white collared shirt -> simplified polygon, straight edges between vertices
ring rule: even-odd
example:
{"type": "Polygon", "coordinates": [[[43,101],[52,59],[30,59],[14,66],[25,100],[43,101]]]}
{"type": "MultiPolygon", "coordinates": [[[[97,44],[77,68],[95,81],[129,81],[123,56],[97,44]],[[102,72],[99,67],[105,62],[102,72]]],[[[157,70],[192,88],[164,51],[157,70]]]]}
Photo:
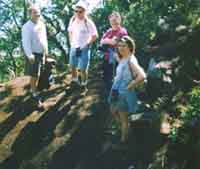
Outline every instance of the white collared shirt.
{"type": "Polygon", "coordinates": [[[47,52],[48,46],[47,40],[47,36],[45,24],[41,21],[37,21],[39,22],[36,24],[30,20],[24,24],[22,28],[22,45],[26,56],[29,57],[34,53],[42,53],[47,52]]]}

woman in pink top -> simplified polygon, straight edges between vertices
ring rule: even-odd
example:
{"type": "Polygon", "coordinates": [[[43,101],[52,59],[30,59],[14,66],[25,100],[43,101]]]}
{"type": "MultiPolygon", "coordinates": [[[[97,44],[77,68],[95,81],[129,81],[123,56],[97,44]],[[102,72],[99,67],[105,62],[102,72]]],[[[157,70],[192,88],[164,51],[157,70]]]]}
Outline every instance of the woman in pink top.
{"type": "Polygon", "coordinates": [[[80,83],[81,87],[86,87],[87,83],[88,75],[88,71],[90,60],[90,47],[96,40],[98,36],[97,30],[95,25],[93,21],[89,18],[88,18],[86,14],[87,10],[87,6],[86,5],[83,1],[79,1],[75,6],[74,13],[75,11],[75,13],[70,20],[68,28],[69,39],[70,43],[70,54],[69,63],[72,69],[72,82],[80,83]],[[81,81],[79,81],[78,76],[78,70],[80,70],[80,73],[81,81]]]}
{"type": "Polygon", "coordinates": [[[114,74],[115,70],[115,63],[114,54],[116,51],[116,46],[118,39],[128,34],[126,29],[125,28],[121,26],[121,17],[119,13],[115,11],[111,13],[111,14],[109,17],[109,21],[111,26],[103,35],[100,42],[102,48],[104,53],[104,65],[103,69],[104,73],[104,79],[106,83],[107,90],[109,91],[111,87],[114,74]]]}

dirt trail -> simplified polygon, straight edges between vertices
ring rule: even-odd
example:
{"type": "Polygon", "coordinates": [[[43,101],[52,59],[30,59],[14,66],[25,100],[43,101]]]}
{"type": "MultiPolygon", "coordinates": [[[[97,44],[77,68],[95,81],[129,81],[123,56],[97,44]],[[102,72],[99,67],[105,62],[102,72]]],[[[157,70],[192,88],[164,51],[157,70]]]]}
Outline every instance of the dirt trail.
{"type": "Polygon", "coordinates": [[[132,129],[130,137],[129,149],[124,151],[116,151],[111,148],[111,142],[117,140],[113,136],[104,134],[105,121],[107,120],[109,113],[105,95],[105,87],[102,79],[101,64],[97,65],[93,65],[91,70],[90,79],[88,86],[89,89],[86,95],[77,88],[70,88],[70,80],[69,75],[64,74],[56,78],[56,83],[48,90],[40,93],[44,100],[44,109],[38,108],[34,101],[27,92],[28,86],[28,81],[27,77],[21,77],[12,81],[0,88],[0,140],[0,169],[89,169],[111,169],[118,168],[125,169],[136,163],[147,167],[152,160],[155,152],[160,145],[159,134],[155,127],[140,123],[132,123],[132,129]]]}

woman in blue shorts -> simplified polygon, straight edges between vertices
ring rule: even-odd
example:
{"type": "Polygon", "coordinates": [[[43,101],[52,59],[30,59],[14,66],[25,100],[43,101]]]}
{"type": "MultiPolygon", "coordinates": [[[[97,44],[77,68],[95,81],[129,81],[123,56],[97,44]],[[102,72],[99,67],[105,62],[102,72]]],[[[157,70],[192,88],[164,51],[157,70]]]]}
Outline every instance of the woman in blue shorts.
{"type": "Polygon", "coordinates": [[[110,103],[110,107],[111,111],[114,116],[114,119],[118,121],[120,125],[121,135],[121,143],[126,143],[128,138],[129,125],[128,118],[128,114],[136,112],[137,106],[137,98],[134,88],[139,84],[143,82],[146,76],[143,70],[138,63],[138,62],[134,54],[135,54],[135,43],[133,39],[131,37],[127,36],[123,36],[119,41],[117,46],[119,58],[119,63],[117,67],[116,74],[112,86],[109,99],[110,103]]]}

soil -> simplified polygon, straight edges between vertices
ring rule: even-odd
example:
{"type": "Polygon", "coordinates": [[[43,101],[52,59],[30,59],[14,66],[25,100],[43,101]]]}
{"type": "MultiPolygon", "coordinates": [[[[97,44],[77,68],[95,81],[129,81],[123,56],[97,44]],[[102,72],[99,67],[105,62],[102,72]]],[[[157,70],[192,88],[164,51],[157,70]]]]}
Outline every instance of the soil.
{"type": "Polygon", "coordinates": [[[112,145],[118,141],[119,136],[106,132],[110,116],[104,82],[102,76],[102,70],[101,63],[91,66],[87,92],[82,91],[79,87],[70,85],[70,76],[67,72],[56,77],[55,84],[51,86],[48,90],[43,91],[39,94],[43,99],[43,104],[40,108],[29,93],[29,78],[25,76],[17,78],[5,84],[0,86],[0,168],[3,169],[90,169],[124,169],[134,167],[138,169],[145,169],[152,166],[156,156],[158,163],[163,163],[162,157],[166,150],[165,138],[160,133],[159,126],[151,121],[147,120],[131,121],[131,130],[129,140],[126,147],[121,149],[115,149],[112,145]],[[164,153],[158,156],[158,152],[164,153]]]}

